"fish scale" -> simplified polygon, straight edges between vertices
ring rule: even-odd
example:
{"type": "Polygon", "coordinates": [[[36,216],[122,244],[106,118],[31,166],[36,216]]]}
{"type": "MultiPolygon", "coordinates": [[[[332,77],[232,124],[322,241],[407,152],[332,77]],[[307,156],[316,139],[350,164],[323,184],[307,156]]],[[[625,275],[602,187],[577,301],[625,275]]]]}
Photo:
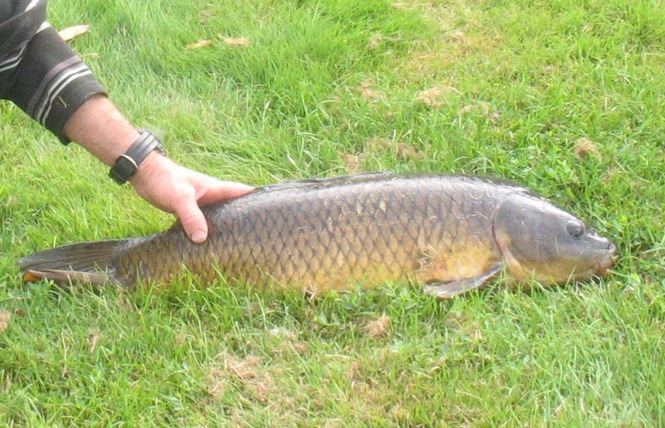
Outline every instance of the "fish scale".
{"type": "Polygon", "coordinates": [[[209,225],[209,239],[201,244],[191,244],[179,222],[168,230],[148,237],[119,240],[117,244],[84,243],[42,251],[21,260],[20,264],[30,278],[50,278],[60,282],[82,280],[98,283],[110,282],[128,286],[148,282],[167,283],[176,279],[185,269],[205,284],[212,283],[222,274],[232,282],[316,291],[337,290],[411,280],[433,284],[427,290],[442,297],[448,297],[478,286],[495,277],[502,269],[516,280],[535,279],[544,282],[563,282],[572,278],[584,279],[605,273],[616,258],[616,248],[606,239],[586,230],[583,236],[572,237],[568,231],[570,222],[583,222],[526,188],[510,183],[480,177],[452,175],[425,175],[407,176],[379,173],[268,186],[236,199],[215,204],[203,209],[209,225]],[[99,251],[83,252],[97,247],[99,251]]]}

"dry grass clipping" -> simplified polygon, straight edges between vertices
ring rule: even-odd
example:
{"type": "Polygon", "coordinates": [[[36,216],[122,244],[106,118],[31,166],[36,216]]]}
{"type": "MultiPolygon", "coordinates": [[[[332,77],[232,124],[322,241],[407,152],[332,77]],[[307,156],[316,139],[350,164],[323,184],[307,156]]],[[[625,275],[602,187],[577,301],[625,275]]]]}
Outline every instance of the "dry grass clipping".
{"type": "Polygon", "coordinates": [[[2,333],[8,329],[10,321],[11,321],[12,315],[10,312],[3,309],[0,309],[0,333],[2,333]]]}

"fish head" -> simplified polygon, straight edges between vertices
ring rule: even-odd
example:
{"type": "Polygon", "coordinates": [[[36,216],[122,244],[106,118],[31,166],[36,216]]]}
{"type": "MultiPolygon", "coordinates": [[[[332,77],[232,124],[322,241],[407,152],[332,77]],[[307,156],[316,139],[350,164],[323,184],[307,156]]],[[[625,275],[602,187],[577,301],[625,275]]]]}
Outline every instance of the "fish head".
{"type": "Polygon", "coordinates": [[[562,283],[573,280],[583,280],[595,276],[602,276],[618,260],[617,248],[606,238],[599,235],[578,218],[546,200],[526,194],[516,194],[508,197],[496,210],[493,221],[494,236],[504,258],[510,275],[518,280],[534,279],[543,283],[562,283]]]}

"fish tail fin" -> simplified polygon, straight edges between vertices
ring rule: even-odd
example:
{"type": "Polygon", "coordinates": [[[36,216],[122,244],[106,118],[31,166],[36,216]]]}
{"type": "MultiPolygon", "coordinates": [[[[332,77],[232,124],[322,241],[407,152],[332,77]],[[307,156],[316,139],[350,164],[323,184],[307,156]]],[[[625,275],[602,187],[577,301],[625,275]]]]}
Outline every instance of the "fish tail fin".
{"type": "Polygon", "coordinates": [[[99,241],[75,244],[57,247],[37,252],[19,260],[19,267],[23,270],[23,282],[36,282],[44,279],[48,279],[62,285],[69,285],[73,283],[81,283],[99,285],[113,283],[121,285],[112,275],[112,257],[117,248],[128,240],[105,240],[99,241]]]}

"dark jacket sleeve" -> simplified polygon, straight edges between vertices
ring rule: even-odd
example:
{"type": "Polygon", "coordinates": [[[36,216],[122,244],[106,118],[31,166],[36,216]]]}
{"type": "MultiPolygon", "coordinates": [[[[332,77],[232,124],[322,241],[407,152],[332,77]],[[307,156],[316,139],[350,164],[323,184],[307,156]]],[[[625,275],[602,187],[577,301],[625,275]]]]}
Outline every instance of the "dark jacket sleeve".
{"type": "Polygon", "coordinates": [[[46,0],[0,0],[0,98],[11,100],[34,119],[53,133],[65,144],[69,141],[63,133],[64,125],[71,116],[87,99],[97,94],[106,94],[105,89],[94,77],[89,69],[46,21],[46,0]]]}

